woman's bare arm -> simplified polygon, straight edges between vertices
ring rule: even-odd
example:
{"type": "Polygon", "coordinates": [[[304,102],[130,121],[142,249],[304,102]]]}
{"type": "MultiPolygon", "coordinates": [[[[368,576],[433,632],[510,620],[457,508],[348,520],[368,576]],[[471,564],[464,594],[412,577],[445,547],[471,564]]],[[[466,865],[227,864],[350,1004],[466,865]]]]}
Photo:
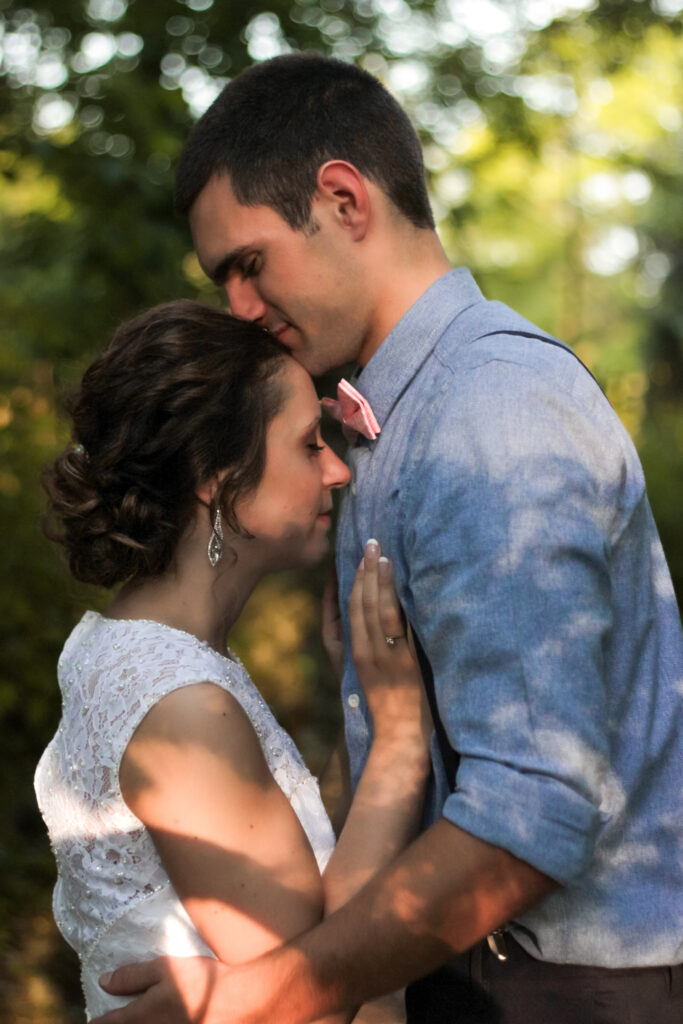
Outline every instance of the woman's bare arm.
{"type": "Polygon", "coordinates": [[[213,683],[188,686],[169,694],[148,713],[130,742],[122,760],[120,775],[122,792],[129,807],[149,829],[172,882],[203,938],[222,961],[235,964],[253,958],[321,919],[323,895],[319,872],[310,844],[290,804],[271,775],[252,724],[235,698],[213,683]]]}

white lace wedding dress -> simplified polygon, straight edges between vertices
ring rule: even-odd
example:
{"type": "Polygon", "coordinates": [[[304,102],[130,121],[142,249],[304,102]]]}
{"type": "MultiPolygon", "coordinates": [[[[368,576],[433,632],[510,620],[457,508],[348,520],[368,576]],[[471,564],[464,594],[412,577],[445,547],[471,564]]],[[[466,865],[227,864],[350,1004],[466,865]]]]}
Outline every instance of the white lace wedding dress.
{"type": "Polygon", "coordinates": [[[59,872],[52,905],[59,930],[80,957],[87,1019],[130,1001],[105,994],[96,981],[102,973],[122,964],[166,954],[180,956],[213,955],[196,930],[176,894],[145,827],[126,806],[119,787],[119,764],[130,738],[150,708],[170,691],[195,683],[210,681],[229,691],[238,700],[254,726],[273,777],[288,798],[307,835],[322,871],[331,853],[335,839],[315,781],[306,768],[292,740],[278,724],[238,660],[224,657],[189,634],[149,621],[111,620],[88,611],[66,642],[57,667],[64,709],[58,731],[41,758],[34,778],[38,803],[47,825],[59,872]]]}

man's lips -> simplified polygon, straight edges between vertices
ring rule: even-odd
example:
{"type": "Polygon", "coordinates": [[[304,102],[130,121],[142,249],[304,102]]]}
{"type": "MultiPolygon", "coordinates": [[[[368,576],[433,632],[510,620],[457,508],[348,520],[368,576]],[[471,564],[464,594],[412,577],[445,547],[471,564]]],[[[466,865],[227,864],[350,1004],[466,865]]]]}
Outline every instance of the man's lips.
{"type": "Polygon", "coordinates": [[[271,330],[271,333],[279,340],[284,343],[284,335],[290,330],[291,325],[287,323],[283,324],[276,328],[271,330]]]}

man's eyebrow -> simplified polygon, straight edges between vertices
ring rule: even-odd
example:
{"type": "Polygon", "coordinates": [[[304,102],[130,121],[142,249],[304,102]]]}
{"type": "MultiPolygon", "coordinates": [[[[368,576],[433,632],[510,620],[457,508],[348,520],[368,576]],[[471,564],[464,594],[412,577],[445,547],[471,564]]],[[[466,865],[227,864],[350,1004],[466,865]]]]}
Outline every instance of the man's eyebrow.
{"type": "Polygon", "coordinates": [[[223,285],[234,266],[243,256],[249,247],[247,246],[240,246],[227,253],[212,270],[207,270],[207,276],[217,285],[223,285]]]}

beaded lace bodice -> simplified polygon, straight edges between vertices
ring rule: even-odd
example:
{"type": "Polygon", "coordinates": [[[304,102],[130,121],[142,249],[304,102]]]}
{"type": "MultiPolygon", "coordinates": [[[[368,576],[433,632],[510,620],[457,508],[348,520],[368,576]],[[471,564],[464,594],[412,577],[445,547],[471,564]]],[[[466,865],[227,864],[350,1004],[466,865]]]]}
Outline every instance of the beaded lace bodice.
{"type": "Polygon", "coordinates": [[[291,739],[278,724],[238,660],[224,657],[189,634],[149,621],[110,620],[88,611],[66,642],[57,668],[64,707],[58,731],[41,758],[35,780],[38,803],[47,825],[59,872],[52,905],[60,932],[80,956],[88,1016],[96,1015],[127,1001],[105,995],[96,983],[98,975],[120,964],[159,955],[212,955],[192,924],[175,893],[146,828],[124,803],[118,780],[120,761],[133,733],[151,707],[171,691],[194,683],[211,682],[229,691],[239,701],[255,729],[274,778],[297,813],[322,871],[335,840],[314,779],[307,770],[291,739]]]}

